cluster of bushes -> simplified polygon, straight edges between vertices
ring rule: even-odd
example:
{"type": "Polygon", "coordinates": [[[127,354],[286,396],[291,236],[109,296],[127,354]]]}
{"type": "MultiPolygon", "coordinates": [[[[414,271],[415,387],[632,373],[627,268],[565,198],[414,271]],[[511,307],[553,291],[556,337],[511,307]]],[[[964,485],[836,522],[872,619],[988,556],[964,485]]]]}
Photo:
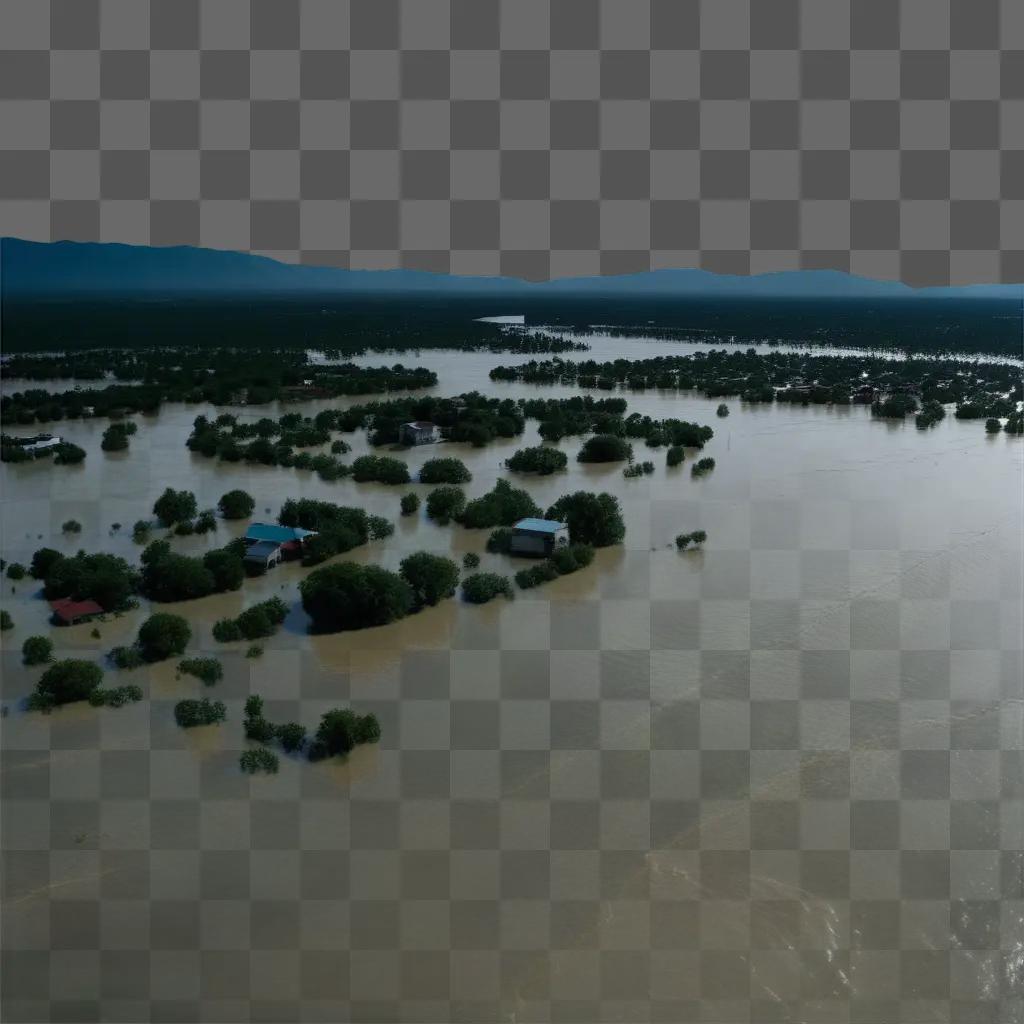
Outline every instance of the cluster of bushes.
{"type": "Polygon", "coordinates": [[[727,417],[730,411],[728,406],[724,403],[720,403],[717,407],[716,411],[716,415],[720,417],[727,417]]]}
{"type": "Polygon", "coordinates": [[[63,523],[61,528],[63,533],[70,533],[77,534],[81,532],[82,528],[82,524],[78,521],[73,519],[69,519],[63,523]]]}
{"type": "Polygon", "coordinates": [[[420,469],[419,482],[426,484],[460,484],[470,482],[472,478],[470,471],[460,459],[450,458],[438,458],[427,460],[420,469]]]}
{"type": "Polygon", "coordinates": [[[193,520],[186,519],[174,524],[173,533],[177,536],[189,536],[195,534],[204,534],[215,530],[217,525],[214,511],[210,509],[202,512],[193,520]]]}
{"type": "Polygon", "coordinates": [[[675,542],[677,549],[682,550],[686,550],[691,544],[695,546],[702,544],[706,541],[707,535],[705,531],[701,530],[697,530],[689,533],[677,535],[675,542]]]}
{"type": "Polygon", "coordinates": [[[272,636],[288,615],[288,606],[277,596],[249,607],[236,618],[224,618],[215,622],[212,630],[214,639],[220,642],[232,642],[240,640],[255,640],[272,636]]]}
{"type": "Polygon", "coordinates": [[[532,472],[541,475],[548,475],[566,468],[567,462],[567,457],[565,453],[556,448],[544,445],[517,450],[505,463],[509,470],[516,472],[532,472]]]}
{"type": "Polygon", "coordinates": [[[92,690],[89,695],[88,700],[91,706],[121,707],[129,703],[141,701],[143,697],[143,692],[140,686],[129,684],[123,686],[105,689],[98,687],[92,690]]]}
{"type": "Polygon", "coordinates": [[[1024,411],[1016,411],[1008,416],[1004,429],[1005,433],[1009,435],[1016,436],[1024,434],[1024,411]]]}
{"type": "Polygon", "coordinates": [[[458,486],[446,485],[431,491],[426,500],[426,508],[427,516],[442,525],[460,517],[466,506],[466,495],[458,486]]]}
{"type": "Polygon", "coordinates": [[[382,539],[393,533],[394,525],[382,517],[369,515],[363,509],[347,507],[313,499],[288,499],[282,507],[277,521],[282,525],[317,531],[317,535],[306,540],[303,551],[303,564],[309,566],[318,564],[335,555],[344,553],[373,539],[382,539]]]}
{"type": "Polygon", "coordinates": [[[465,601],[475,604],[483,604],[498,596],[503,596],[510,600],[515,597],[508,577],[493,573],[477,573],[464,578],[462,582],[462,596],[465,601]]]}
{"type": "Polygon", "coordinates": [[[613,434],[597,434],[588,438],[584,443],[577,456],[577,461],[585,463],[596,463],[616,461],[628,461],[632,459],[632,446],[620,437],[613,434]]]}
{"type": "MultiPolygon", "coordinates": [[[[539,420],[539,435],[545,441],[557,442],[564,437],[594,433],[620,433],[621,417],[627,406],[626,400],[617,398],[595,399],[591,396],[576,396],[566,399],[533,399],[521,400],[520,405],[524,415],[539,420]]],[[[490,376],[496,376],[493,370],[490,376]]]]}
{"type": "Polygon", "coordinates": [[[177,491],[168,486],[161,495],[154,503],[152,511],[162,526],[169,528],[180,522],[187,521],[191,522],[196,516],[198,510],[196,498],[193,492],[184,490],[177,491]]]}
{"type": "Polygon", "coordinates": [[[80,464],[86,457],[86,451],[82,448],[70,442],[65,441],[58,444],[54,450],[54,463],[58,465],[73,465],[80,464]]]}
{"type": "Polygon", "coordinates": [[[407,556],[400,564],[399,575],[411,589],[413,596],[413,609],[436,605],[440,600],[453,596],[459,581],[459,569],[456,563],[448,558],[424,552],[420,552],[407,556]]]}
{"type": "Polygon", "coordinates": [[[627,416],[622,425],[625,436],[644,439],[648,447],[676,446],[702,448],[714,435],[712,428],[687,421],[671,418],[655,420],[648,416],[635,413],[627,416]]]}
{"type": "Polygon", "coordinates": [[[332,425],[338,429],[350,431],[362,428],[368,429],[370,443],[376,446],[399,443],[402,439],[402,424],[417,421],[434,422],[449,440],[467,442],[481,448],[497,437],[514,437],[521,433],[525,422],[517,404],[514,400],[491,398],[474,392],[451,398],[429,396],[418,398],[411,396],[367,403],[337,411],[332,425]]]}
{"type": "Polygon", "coordinates": [[[703,457],[691,466],[691,475],[696,477],[703,475],[711,471],[715,466],[715,460],[711,457],[703,457]]]}
{"type": "Polygon", "coordinates": [[[350,450],[345,442],[334,442],[331,454],[295,450],[326,443],[330,438],[328,423],[331,417],[318,415],[313,421],[293,413],[285,415],[278,422],[265,417],[254,424],[237,422],[234,416],[224,414],[211,423],[203,415],[196,418],[193,431],[186,443],[190,450],[208,457],[216,457],[224,461],[271,466],[278,466],[315,471],[322,480],[329,482],[349,476],[352,468],[335,457],[350,450]]]}
{"type": "MultiPolygon", "coordinates": [[[[299,584],[303,607],[313,621],[314,632],[327,632],[383,625],[401,618],[425,606],[433,605],[455,593],[459,579],[458,565],[450,559],[422,552],[404,558],[397,574],[378,567],[347,562],[318,568],[299,584]]],[[[504,579],[496,576],[489,581],[490,574],[479,574],[463,581],[463,594],[471,601],[479,594],[482,601],[505,591],[501,587],[484,597],[491,581],[504,579]]]]}
{"type": "Polygon", "coordinates": [[[109,452],[127,450],[129,446],[129,437],[137,432],[137,425],[130,421],[115,421],[104,432],[101,442],[101,450],[109,452]]]}
{"type": "Polygon", "coordinates": [[[625,527],[618,500],[612,494],[578,491],[561,498],[546,511],[545,518],[567,524],[572,543],[589,545],[595,548],[618,544],[625,536],[625,527]]]}
{"type": "Polygon", "coordinates": [[[927,429],[944,419],[946,414],[942,403],[934,399],[928,399],[922,402],[921,410],[915,417],[915,423],[918,429],[927,429]]]}
{"type": "Polygon", "coordinates": [[[212,701],[208,698],[182,700],[175,705],[174,714],[177,724],[182,728],[189,728],[220,723],[226,719],[226,707],[222,701],[212,701]]]}
{"type": "Polygon", "coordinates": [[[882,399],[876,399],[871,406],[871,415],[877,418],[888,418],[903,419],[906,415],[918,411],[918,403],[916,398],[910,394],[896,393],[882,399]]]}
{"type": "Polygon", "coordinates": [[[469,502],[455,518],[464,526],[470,528],[491,528],[501,526],[510,526],[522,518],[540,515],[540,511],[526,490],[513,488],[507,480],[498,480],[492,490],[486,494],[469,502]]]}
{"type": "Polygon", "coordinates": [[[347,755],[355,746],[379,741],[381,734],[380,725],[375,715],[371,714],[360,715],[350,709],[333,709],[323,714],[313,742],[310,746],[308,754],[310,761],[316,761],[337,756],[347,755]]]}
{"type": "Polygon", "coordinates": [[[152,663],[182,654],[191,638],[191,628],[187,620],[180,616],[167,613],[155,613],[146,619],[140,627],[135,643],[131,646],[114,648],[109,657],[118,668],[134,668],[146,663],[152,663]]]}
{"type": "Polygon", "coordinates": [[[468,528],[487,528],[510,525],[524,517],[540,515],[540,511],[526,490],[513,488],[507,480],[498,480],[491,491],[482,496],[467,503],[464,492],[456,486],[444,486],[437,488],[428,495],[426,505],[428,516],[443,525],[453,520],[468,528]]]}
{"type": "Polygon", "coordinates": [[[957,405],[954,416],[958,419],[967,419],[998,418],[1008,416],[1016,412],[1016,397],[987,393],[979,393],[964,399],[957,405]]]}
{"type": "MultiPolygon", "coordinates": [[[[348,709],[333,709],[323,714],[314,739],[308,750],[308,758],[312,761],[348,754],[357,744],[379,741],[381,732],[378,720],[373,714],[359,715],[348,709]]],[[[299,723],[291,722],[276,726],[264,717],[262,697],[252,695],[246,700],[244,726],[246,738],[265,745],[277,740],[287,753],[301,752],[307,742],[307,729],[299,723]]],[[[251,774],[257,771],[277,772],[279,765],[277,758],[269,751],[264,751],[266,757],[247,757],[243,754],[239,764],[242,770],[251,774]]]]}
{"type": "Polygon", "coordinates": [[[225,519],[244,519],[250,517],[253,511],[255,502],[252,496],[243,490],[235,489],[223,494],[218,503],[218,510],[225,519]]]}
{"type": "Polygon", "coordinates": [[[317,632],[332,632],[383,625],[404,617],[414,608],[415,596],[411,586],[399,575],[374,565],[362,565],[350,562],[343,562],[317,568],[299,584],[303,608],[311,617],[313,630],[317,632]]]}
{"type": "Polygon", "coordinates": [[[400,511],[402,516],[410,516],[415,514],[418,510],[420,506],[420,499],[418,495],[414,493],[409,493],[401,497],[400,504],[400,511]]]}
{"type": "MultiPolygon", "coordinates": [[[[44,582],[44,595],[48,601],[69,598],[76,600],[94,600],[106,612],[123,611],[133,606],[140,579],[138,571],[122,558],[105,553],[87,554],[82,550],[70,558],[50,548],[41,548],[34,553],[30,568],[31,576],[44,582]]],[[[13,565],[7,569],[9,577],[13,565]]]]}
{"type": "Polygon", "coordinates": [[[518,571],[515,576],[516,584],[522,589],[529,589],[553,580],[561,576],[570,574],[591,564],[594,557],[594,548],[587,544],[576,543],[556,550],[551,557],[528,568],[518,571]]]}
{"type": "Polygon", "coordinates": [[[199,678],[206,686],[213,686],[223,678],[223,668],[221,664],[216,658],[210,657],[206,658],[199,658],[183,659],[178,665],[178,671],[199,678]]]}
{"type": "Polygon", "coordinates": [[[261,772],[268,774],[276,774],[279,770],[279,759],[270,751],[261,747],[242,752],[239,759],[239,767],[243,773],[252,775],[261,772]]]}
{"type": "Polygon", "coordinates": [[[0,631],[6,631],[12,629],[14,625],[13,620],[9,613],[5,608],[4,610],[0,610],[0,631]]]}
{"type": "Polygon", "coordinates": [[[54,663],[43,673],[28,701],[28,707],[32,710],[48,710],[54,707],[83,700],[88,700],[92,691],[98,687],[103,677],[102,669],[94,663],[79,659],[66,659],[54,663]]]}
{"type": "Polygon", "coordinates": [[[31,666],[49,663],[52,659],[53,643],[46,637],[37,635],[26,638],[22,646],[22,659],[24,665],[31,666]]]}
{"type": "MultiPolygon", "coordinates": [[[[244,731],[247,739],[263,743],[270,743],[276,739],[285,751],[290,753],[301,751],[306,741],[306,728],[299,723],[291,722],[280,725],[274,725],[266,719],[263,713],[263,699],[254,694],[247,698],[245,705],[244,731]]],[[[264,767],[259,770],[270,771],[277,771],[277,760],[275,756],[273,768],[264,767]]]]}
{"type": "Polygon", "coordinates": [[[369,455],[363,455],[353,461],[351,469],[353,479],[358,482],[376,482],[392,485],[410,483],[410,477],[406,463],[401,460],[385,456],[369,455]]]}
{"type": "Polygon", "coordinates": [[[140,557],[142,565],[142,589],[147,596],[157,602],[169,602],[200,598],[216,592],[234,591],[240,588],[246,576],[242,554],[245,545],[239,539],[222,548],[206,552],[201,558],[173,553],[166,540],[155,540],[144,549],[140,557]]]}
{"type": "Polygon", "coordinates": [[[623,469],[623,476],[626,478],[635,478],[654,473],[655,469],[654,463],[650,461],[643,461],[645,462],[633,464],[623,469]]]}

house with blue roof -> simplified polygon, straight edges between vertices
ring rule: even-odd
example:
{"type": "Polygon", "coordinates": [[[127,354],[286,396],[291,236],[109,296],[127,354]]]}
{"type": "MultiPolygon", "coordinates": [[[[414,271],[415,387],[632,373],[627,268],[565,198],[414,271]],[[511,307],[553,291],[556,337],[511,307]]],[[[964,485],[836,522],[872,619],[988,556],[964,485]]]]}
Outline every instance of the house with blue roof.
{"type": "Polygon", "coordinates": [[[569,532],[567,524],[556,521],[530,517],[526,517],[513,525],[509,546],[510,554],[538,557],[549,557],[556,549],[569,545],[569,532]]]}
{"type": "Polygon", "coordinates": [[[284,558],[301,556],[303,546],[308,538],[315,535],[315,531],[275,524],[254,523],[249,526],[244,537],[247,547],[243,560],[248,567],[263,571],[277,564],[284,558]]]}

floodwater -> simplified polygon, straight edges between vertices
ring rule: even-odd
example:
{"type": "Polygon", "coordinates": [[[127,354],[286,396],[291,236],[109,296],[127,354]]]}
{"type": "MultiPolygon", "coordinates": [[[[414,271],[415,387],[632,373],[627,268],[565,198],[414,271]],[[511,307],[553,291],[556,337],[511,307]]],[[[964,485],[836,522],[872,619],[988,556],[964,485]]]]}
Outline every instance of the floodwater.
{"type": "MultiPolygon", "coordinates": [[[[715,471],[700,480],[639,444],[636,454],[657,464],[655,475],[626,481],[619,466],[577,465],[578,438],[560,442],[571,458],[566,473],[522,482],[542,508],[579,487],[617,494],[628,525],[623,546],[601,551],[588,570],[480,608],[451,601],[385,628],[310,638],[296,593],[304,569],[287,564],[233,593],[168,607],[193,623],[191,651],[221,655],[226,678],[212,691],[167,663],[106,678],[142,684],[147,699],[125,709],[64,708],[47,717],[19,709],[40,671],[20,666],[21,641],[48,632],[61,656],[93,657],[132,638],[148,607],[101,624],[51,630],[34,582],[2,583],[15,629],[3,634],[3,692],[4,1004],[4,1020],[640,1021],[1013,1021],[1024,1009],[1024,784],[1022,780],[1022,442],[949,417],[931,430],[872,420],[864,407],[730,406],[728,419],[700,397],[626,393],[630,410],[712,424],[715,471]],[[241,776],[242,703],[259,692],[271,719],[315,726],[323,710],[344,704],[379,715],[384,737],[342,763],[312,765],[283,755],[277,777],[241,776]],[[294,610],[259,660],[211,639],[212,622],[276,593],[294,610]],[[228,704],[224,725],[184,732],[173,723],[173,702],[206,693],[228,704]],[[678,554],[672,538],[695,528],[709,533],[704,551],[678,554]]],[[[194,490],[203,509],[237,486],[255,495],[257,520],[271,520],[287,496],[321,497],[394,519],[396,535],[347,555],[394,568],[408,552],[480,553],[484,571],[519,567],[483,550],[487,533],[397,516],[402,487],[320,481],[310,472],[214,463],[184,448],[193,418],[211,407],[170,405],[140,422],[128,453],[101,453],[102,422],[59,423],[55,430],[90,452],[84,466],[2,465],[2,556],[25,562],[39,546],[110,551],[137,559],[130,528],[166,486],[194,490]],[[60,533],[71,517],[84,525],[75,538],[60,533]]],[[[571,389],[490,382],[486,372],[509,355],[427,353],[444,393],[568,396],[571,389]]],[[[470,497],[490,489],[514,449],[537,442],[535,420],[522,438],[477,449],[447,443],[406,453],[412,469],[438,454],[460,456],[473,472],[470,497]]],[[[245,526],[221,522],[215,535],[172,540],[186,554],[221,545],[245,526]]],[[[676,351],[678,344],[612,339],[615,354],[676,351]]],[[[286,406],[308,414],[345,400],[286,406]]],[[[362,453],[364,435],[344,435],[362,453]]]]}

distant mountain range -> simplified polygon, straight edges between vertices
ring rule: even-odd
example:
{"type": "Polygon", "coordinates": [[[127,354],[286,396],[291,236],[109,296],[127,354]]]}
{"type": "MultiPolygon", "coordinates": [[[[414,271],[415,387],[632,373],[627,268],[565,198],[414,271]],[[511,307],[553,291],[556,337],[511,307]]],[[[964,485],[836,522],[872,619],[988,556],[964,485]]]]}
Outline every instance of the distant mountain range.
{"type": "Polygon", "coordinates": [[[987,285],[915,289],[899,282],[875,280],[832,270],[789,271],[747,276],[720,275],[697,269],[674,269],[615,276],[566,278],[541,283],[502,277],[457,276],[410,270],[369,271],[293,265],[246,253],[187,247],[151,247],[120,244],[62,241],[49,244],[4,237],[0,242],[0,287],[6,298],[93,294],[154,295],[255,293],[380,294],[428,293],[536,297],[602,293],[619,298],[635,296],[733,298],[907,298],[911,297],[1024,298],[1024,285],[987,285]]]}

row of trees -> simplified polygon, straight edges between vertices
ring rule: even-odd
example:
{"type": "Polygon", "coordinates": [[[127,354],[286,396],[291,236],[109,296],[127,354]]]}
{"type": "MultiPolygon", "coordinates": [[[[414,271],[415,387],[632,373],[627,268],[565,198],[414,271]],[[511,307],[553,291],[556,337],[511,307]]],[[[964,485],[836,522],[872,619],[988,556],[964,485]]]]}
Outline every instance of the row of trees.
{"type": "Polygon", "coordinates": [[[910,387],[919,390],[922,398],[978,407],[977,416],[1009,414],[983,411],[1001,398],[1020,401],[1022,396],[1019,368],[1012,364],[918,355],[899,360],[880,355],[828,355],[810,349],[796,352],[758,351],[752,347],[742,351],[703,349],[690,354],[631,359],[570,361],[557,358],[494,368],[491,379],[539,384],[558,384],[606,390],[619,388],[699,391],[709,398],[736,396],[748,402],[783,400],[818,403],[848,403],[855,392],[867,383],[885,392],[910,387]],[[786,390],[793,383],[801,385],[798,389],[786,390]]]}
{"type": "Polygon", "coordinates": [[[306,540],[303,552],[303,564],[308,566],[318,564],[335,555],[344,553],[371,540],[384,539],[395,531],[393,524],[382,517],[368,514],[361,508],[347,507],[314,499],[287,499],[282,507],[277,520],[282,525],[316,531],[317,535],[306,540]]]}
{"type": "Polygon", "coordinates": [[[308,365],[306,351],[274,351],[265,358],[253,358],[253,351],[230,348],[194,349],[176,347],[129,352],[105,348],[76,353],[75,358],[42,356],[14,357],[8,368],[8,376],[44,380],[77,375],[81,379],[104,380],[110,372],[122,382],[100,388],[54,392],[36,388],[10,394],[1,400],[4,422],[28,424],[86,417],[120,417],[135,413],[155,414],[164,402],[260,405],[279,400],[295,400],[311,395],[318,397],[377,394],[434,387],[437,383],[436,373],[423,367],[339,365],[308,365]]]}
{"type": "Polygon", "coordinates": [[[575,543],[556,550],[551,557],[530,567],[517,572],[515,578],[516,584],[523,589],[529,589],[551,581],[561,576],[571,574],[592,564],[595,553],[594,548],[589,544],[575,543]]]}
{"type": "Polygon", "coordinates": [[[257,640],[272,636],[288,615],[288,605],[278,597],[273,597],[248,608],[235,618],[222,618],[215,623],[212,630],[214,639],[220,642],[231,642],[241,640],[257,640]]]}
{"type": "Polygon", "coordinates": [[[427,496],[426,507],[427,515],[442,525],[455,521],[468,528],[492,528],[498,526],[510,526],[521,518],[540,515],[540,510],[526,490],[514,488],[507,480],[498,480],[492,490],[469,502],[461,488],[454,486],[444,486],[437,488],[427,496]]]}
{"type": "MultiPolygon", "coordinates": [[[[396,574],[377,566],[344,562],[318,568],[299,584],[303,607],[312,620],[314,632],[328,632],[384,625],[454,596],[460,582],[460,568],[452,559],[426,552],[417,552],[403,559],[396,574]]],[[[463,595],[467,600],[480,603],[502,593],[511,595],[507,580],[493,574],[478,573],[463,579],[463,595]]]]}
{"type": "MultiPolygon", "coordinates": [[[[350,709],[332,709],[322,715],[320,724],[307,751],[310,760],[316,761],[331,757],[347,755],[357,745],[379,741],[381,734],[379,722],[374,714],[359,715],[350,709]]],[[[246,700],[244,726],[246,739],[268,745],[276,740],[287,753],[300,753],[307,745],[307,729],[297,721],[274,725],[265,717],[263,699],[254,693],[246,700]]],[[[276,758],[245,758],[244,754],[241,766],[244,771],[277,771],[276,758]]]]}

